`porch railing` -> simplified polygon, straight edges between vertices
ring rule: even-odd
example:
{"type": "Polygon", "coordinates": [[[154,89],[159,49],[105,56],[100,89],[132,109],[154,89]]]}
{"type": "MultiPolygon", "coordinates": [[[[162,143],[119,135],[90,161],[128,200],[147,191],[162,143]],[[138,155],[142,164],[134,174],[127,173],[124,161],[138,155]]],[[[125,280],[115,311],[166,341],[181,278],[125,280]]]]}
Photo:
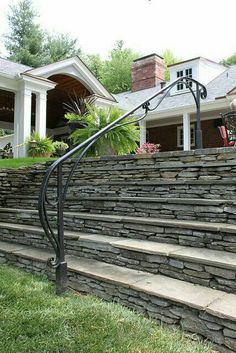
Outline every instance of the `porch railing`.
{"type": "Polygon", "coordinates": [[[77,167],[81,160],[92,146],[103,136],[119,126],[136,123],[140,121],[146,117],[149,111],[154,111],[161,103],[173,87],[182,82],[192,94],[196,107],[196,148],[202,148],[202,136],[200,114],[200,99],[206,98],[207,94],[206,88],[200,82],[188,77],[181,77],[163,88],[128,112],[124,114],[101,130],[71,150],[53,163],[46,172],[40,189],[40,193],[38,205],[39,217],[46,236],[54,249],[55,255],[48,260],[48,264],[56,269],[56,293],[61,295],[67,288],[67,264],[65,258],[64,229],[64,222],[63,217],[64,209],[64,205],[68,188],[73,175],[77,167]],[[56,219],[57,229],[53,228],[47,209],[48,206],[52,206],[57,210],[56,219]],[[63,176],[62,167],[65,162],[75,156],[71,161],[72,165],[70,172],[67,176],[63,176]],[[54,198],[49,191],[49,183],[56,174],[56,195],[54,198]],[[122,123],[121,121],[138,112],[137,119],[133,119],[129,122],[122,123]],[[160,98],[155,104],[154,99],[160,96],[160,98]],[[142,114],[138,113],[141,108],[142,114]],[[153,106],[150,105],[153,101],[153,106]]]}

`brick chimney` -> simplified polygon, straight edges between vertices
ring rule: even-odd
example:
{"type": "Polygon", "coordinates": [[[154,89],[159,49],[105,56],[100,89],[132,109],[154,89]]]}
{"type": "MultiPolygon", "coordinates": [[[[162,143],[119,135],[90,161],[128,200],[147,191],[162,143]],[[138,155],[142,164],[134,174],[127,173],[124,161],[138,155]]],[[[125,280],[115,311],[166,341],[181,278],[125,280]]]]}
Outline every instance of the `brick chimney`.
{"type": "Polygon", "coordinates": [[[165,72],[164,59],[156,54],[152,54],[147,56],[139,58],[135,60],[132,65],[132,92],[133,92],[153,87],[157,86],[158,83],[165,80],[164,75],[165,72]]]}

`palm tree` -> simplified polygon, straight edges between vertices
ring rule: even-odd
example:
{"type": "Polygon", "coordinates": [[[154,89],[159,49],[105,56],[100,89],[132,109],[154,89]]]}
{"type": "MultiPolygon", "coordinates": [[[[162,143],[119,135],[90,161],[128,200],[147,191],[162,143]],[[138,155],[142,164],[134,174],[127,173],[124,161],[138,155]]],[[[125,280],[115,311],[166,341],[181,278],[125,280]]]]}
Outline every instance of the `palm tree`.
{"type": "MultiPolygon", "coordinates": [[[[119,126],[106,134],[97,141],[91,148],[87,155],[90,156],[95,156],[111,154],[116,154],[120,155],[132,153],[137,149],[139,140],[139,127],[135,123],[129,125],[119,126]]],[[[117,108],[112,106],[108,108],[100,108],[96,106],[91,106],[87,105],[88,112],[84,115],[77,115],[73,113],[68,113],[64,116],[69,120],[75,120],[77,119],[84,122],[84,128],[75,130],[70,136],[74,144],[82,143],[83,142],[106,126],[114,121],[124,113],[124,112],[117,108]]],[[[124,123],[134,121],[134,118],[126,118],[121,122],[124,123]]]]}

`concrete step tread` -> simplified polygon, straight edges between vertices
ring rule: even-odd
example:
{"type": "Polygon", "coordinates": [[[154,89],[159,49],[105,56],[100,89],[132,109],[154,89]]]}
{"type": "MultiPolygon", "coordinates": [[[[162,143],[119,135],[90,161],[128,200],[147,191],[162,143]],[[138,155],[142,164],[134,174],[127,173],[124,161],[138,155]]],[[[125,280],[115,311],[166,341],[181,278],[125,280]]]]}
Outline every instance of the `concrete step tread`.
{"type": "MultiPolygon", "coordinates": [[[[34,226],[22,224],[10,223],[4,222],[0,222],[0,227],[7,229],[18,230],[22,231],[33,232],[37,234],[44,234],[44,231],[42,227],[38,226],[34,226]]],[[[69,239],[73,239],[75,240],[79,238],[79,236],[78,232],[69,231],[65,230],[65,238],[69,239]]]]}
{"type": "MultiPolygon", "coordinates": [[[[69,270],[83,275],[98,279],[102,281],[119,284],[126,287],[161,298],[165,298],[174,302],[186,305],[190,307],[202,310],[218,317],[236,321],[236,295],[232,294],[227,294],[221,291],[185,282],[180,280],[174,279],[160,275],[154,275],[141,271],[134,270],[94,260],[80,258],[69,254],[66,258],[69,270]]],[[[47,258],[53,256],[48,250],[40,249],[36,249],[28,246],[14,245],[4,242],[0,242],[0,251],[14,254],[24,258],[30,258],[36,261],[41,261],[45,262],[47,258]]]]}
{"type": "MultiPolygon", "coordinates": [[[[236,224],[221,223],[213,222],[215,223],[197,221],[193,220],[180,220],[164,218],[148,217],[138,217],[132,216],[114,215],[100,214],[81,212],[74,212],[70,211],[68,212],[64,212],[64,216],[73,218],[74,217],[86,220],[95,220],[114,223],[118,222],[131,223],[142,224],[167,227],[172,227],[189,229],[200,230],[207,230],[217,232],[236,233],[236,224]]],[[[5,209],[1,208],[2,212],[4,210],[7,212],[21,212],[31,214],[36,214],[39,212],[36,210],[9,209],[5,209]]],[[[48,211],[48,215],[54,215],[57,213],[54,211],[48,211]]],[[[67,233],[73,233],[72,231],[67,233]]],[[[10,223],[6,223],[10,225],[10,223]]]]}

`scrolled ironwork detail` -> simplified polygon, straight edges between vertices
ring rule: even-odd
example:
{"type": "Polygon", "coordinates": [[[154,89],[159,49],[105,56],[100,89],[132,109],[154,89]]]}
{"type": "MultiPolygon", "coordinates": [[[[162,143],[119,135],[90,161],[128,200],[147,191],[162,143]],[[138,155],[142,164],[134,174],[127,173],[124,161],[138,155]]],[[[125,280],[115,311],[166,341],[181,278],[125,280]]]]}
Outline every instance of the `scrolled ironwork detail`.
{"type": "Polygon", "coordinates": [[[55,255],[48,259],[48,265],[56,269],[56,290],[57,294],[63,293],[67,287],[67,265],[65,261],[64,230],[64,222],[63,217],[64,205],[69,185],[76,168],[89,149],[103,136],[117,127],[133,123],[137,123],[145,118],[149,112],[158,108],[158,107],[174,86],[181,82],[189,89],[195,101],[197,113],[197,147],[202,148],[200,122],[200,98],[205,99],[207,95],[206,89],[200,82],[188,77],[181,77],[176,80],[155,93],[143,102],[128,112],[124,114],[79,145],[75,147],[57,160],[50,166],[46,172],[41,185],[38,205],[39,217],[46,236],[54,249],[55,255]],[[50,200],[51,195],[49,192],[49,182],[51,178],[56,173],[57,179],[57,196],[53,196],[54,200],[50,200]],[[75,155],[77,156],[72,161],[72,167],[66,180],[63,181],[62,165],[75,155]],[[58,208],[56,218],[57,228],[53,229],[47,208],[47,205],[58,208]],[[123,120],[134,115],[134,113],[139,111],[140,109],[144,109],[144,113],[137,117],[128,121],[122,123],[123,120]],[[151,107],[151,101],[160,95],[160,98],[154,107],[151,107]],[[196,90],[194,91],[192,87],[195,83],[196,90]]]}
{"type": "Polygon", "coordinates": [[[142,110],[143,108],[147,114],[149,110],[150,112],[150,101],[145,102],[142,106],[142,110]]]}

